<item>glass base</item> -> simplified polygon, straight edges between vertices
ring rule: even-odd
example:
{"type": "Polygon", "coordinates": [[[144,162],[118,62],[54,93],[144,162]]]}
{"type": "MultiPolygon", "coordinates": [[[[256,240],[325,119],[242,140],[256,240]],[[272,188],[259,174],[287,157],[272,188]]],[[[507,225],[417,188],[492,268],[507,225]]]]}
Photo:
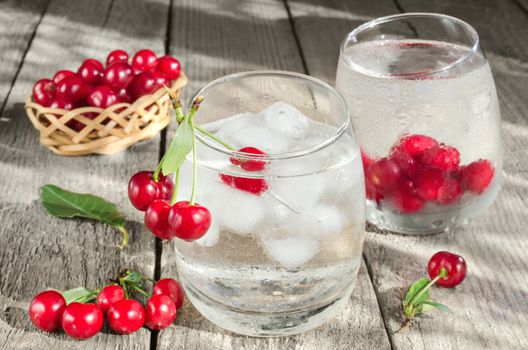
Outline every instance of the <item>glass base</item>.
{"type": "Polygon", "coordinates": [[[467,224],[470,218],[474,217],[486,210],[494,201],[500,189],[500,183],[498,179],[492,183],[488,190],[471,201],[462,205],[456,205],[440,210],[437,208],[425,208],[419,212],[411,214],[404,214],[394,211],[387,207],[381,206],[377,206],[374,201],[367,200],[366,209],[366,220],[379,229],[389,231],[393,233],[408,235],[429,235],[449,231],[459,226],[467,224]]]}
{"type": "Polygon", "coordinates": [[[248,336],[263,337],[271,337],[288,336],[303,333],[319,326],[326,322],[336,314],[343,309],[351,295],[354,286],[353,282],[345,291],[343,296],[328,303],[307,309],[297,310],[281,313],[249,312],[245,310],[237,309],[227,306],[209,298],[198,291],[194,288],[182,277],[180,277],[186,291],[186,295],[199,312],[207,319],[220,327],[232,332],[248,336]]]}

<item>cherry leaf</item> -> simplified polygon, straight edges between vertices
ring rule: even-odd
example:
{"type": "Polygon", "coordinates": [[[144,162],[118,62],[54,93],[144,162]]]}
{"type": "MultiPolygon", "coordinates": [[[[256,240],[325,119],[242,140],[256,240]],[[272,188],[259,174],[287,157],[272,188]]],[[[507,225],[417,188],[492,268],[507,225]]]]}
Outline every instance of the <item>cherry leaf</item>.
{"type": "Polygon", "coordinates": [[[73,289],[67,290],[61,293],[65,299],[66,300],[66,304],[69,304],[73,302],[86,302],[92,300],[96,295],[96,291],[82,287],[78,287],[73,289]]]}
{"type": "Polygon", "coordinates": [[[430,296],[429,290],[425,290],[423,294],[419,298],[413,302],[413,299],[419,294],[422,289],[426,287],[429,282],[428,278],[420,278],[415,282],[411,285],[405,297],[404,301],[404,305],[411,305],[411,301],[413,305],[421,304],[425,301],[429,300],[430,296]]]}
{"type": "Polygon", "coordinates": [[[423,311],[421,312],[426,312],[434,308],[436,308],[444,312],[451,312],[451,310],[446,306],[440,303],[436,302],[432,300],[427,300],[422,303],[423,307],[423,311]]]}
{"type": "Polygon", "coordinates": [[[162,166],[162,170],[163,174],[168,175],[176,172],[181,166],[185,160],[187,155],[192,151],[193,139],[193,127],[188,116],[183,121],[179,126],[163,159],[162,166]]]}

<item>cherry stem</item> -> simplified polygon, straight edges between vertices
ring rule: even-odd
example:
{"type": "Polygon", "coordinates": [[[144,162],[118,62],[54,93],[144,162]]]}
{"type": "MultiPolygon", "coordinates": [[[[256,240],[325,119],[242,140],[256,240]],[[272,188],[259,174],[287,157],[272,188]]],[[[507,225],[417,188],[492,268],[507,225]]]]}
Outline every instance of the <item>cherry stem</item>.
{"type": "Polygon", "coordinates": [[[441,268],[437,276],[432,280],[423,288],[421,289],[419,293],[415,295],[415,296],[409,303],[409,305],[413,305],[424,293],[440,279],[448,276],[448,272],[446,268],[441,268]]]}
{"type": "Polygon", "coordinates": [[[153,175],[153,180],[156,182],[158,182],[159,178],[159,174],[161,171],[163,163],[165,156],[165,154],[160,161],[153,175]]]}
{"type": "Polygon", "coordinates": [[[208,137],[232,151],[235,151],[236,149],[234,147],[223,141],[211,133],[204,129],[199,126],[195,126],[197,130],[208,137]]]}
{"type": "Polygon", "coordinates": [[[179,167],[176,171],[175,176],[175,181],[173,195],[170,204],[173,205],[177,202],[178,189],[179,185],[180,170],[179,167]]]}
{"type": "Polygon", "coordinates": [[[183,121],[185,117],[182,110],[181,103],[176,94],[176,93],[165,85],[164,86],[167,91],[173,107],[176,113],[177,119],[178,124],[179,124],[183,121]]]}
{"type": "Polygon", "coordinates": [[[128,230],[122,225],[116,226],[122,234],[122,240],[121,244],[118,248],[122,250],[124,248],[128,245],[129,239],[129,235],[128,230]]]}
{"type": "Polygon", "coordinates": [[[196,147],[196,142],[195,127],[194,120],[190,118],[190,122],[192,127],[192,133],[193,137],[192,144],[193,166],[193,176],[192,189],[190,201],[190,206],[194,205],[195,201],[197,182],[197,168],[196,147]]]}
{"type": "Polygon", "coordinates": [[[138,292],[144,296],[148,298],[151,296],[141,288],[135,284],[132,284],[132,287],[138,292]]]}

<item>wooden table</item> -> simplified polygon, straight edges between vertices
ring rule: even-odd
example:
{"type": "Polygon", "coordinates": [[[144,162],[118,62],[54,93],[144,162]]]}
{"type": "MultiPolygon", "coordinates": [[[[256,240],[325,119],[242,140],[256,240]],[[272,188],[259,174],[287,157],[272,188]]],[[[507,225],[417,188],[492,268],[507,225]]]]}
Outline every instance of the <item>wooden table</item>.
{"type": "Polygon", "coordinates": [[[528,349],[528,112],[528,0],[479,1],[357,0],[248,0],[244,1],[100,0],[83,1],[61,0],[2,0],[0,7],[0,349],[390,349],[528,349]],[[139,170],[153,168],[164,150],[173,129],[149,142],[140,144],[119,155],[70,158],[56,156],[39,145],[38,138],[23,110],[23,102],[38,78],[51,76],[59,68],[75,69],[86,56],[102,59],[111,49],[124,48],[130,52],[144,47],[178,56],[191,80],[185,96],[210,80],[232,72],[261,69],[280,69],[307,73],[333,84],[340,42],[348,32],[364,21],[398,12],[440,12],[460,17],[476,27],[492,67],[502,108],[505,157],[502,191],[492,208],[458,232],[426,237],[405,237],[383,233],[368,232],[358,283],[346,309],[324,326],[299,336],[268,339],[249,338],[224,331],[202,318],[187,301],[173,326],[160,333],[143,329],[130,336],[118,336],[106,330],[88,341],[76,342],[63,334],[49,335],[34,329],[27,316],[28,303],[36,293],[46,288],[65,289],[83,285],[99,286],[124,266],[135,268],[152,277],[176,275],[171,246],[158,243],[143,227],[141,215],[129,205],[125,189],[129,176],[139,170]],[[430,254],[442,249],[456,251],[465,256],[469,266],[469,277],[456,291],[435,289],[433,294],[453,310],[451,314],[434,312],[420,318],[409,332],[397,332],[401,322],[400,301],[406,287],[425,272],[424,267],[430,254]],[[38,201],[39,186],[53,182],[69,189],[100,194],[117,203],[130,221],[126,223],[132,233],[130,248],[122,252],[115,249],[120,237],[104,224],[77,220],[60,220],[45,214],[38,201]]]}

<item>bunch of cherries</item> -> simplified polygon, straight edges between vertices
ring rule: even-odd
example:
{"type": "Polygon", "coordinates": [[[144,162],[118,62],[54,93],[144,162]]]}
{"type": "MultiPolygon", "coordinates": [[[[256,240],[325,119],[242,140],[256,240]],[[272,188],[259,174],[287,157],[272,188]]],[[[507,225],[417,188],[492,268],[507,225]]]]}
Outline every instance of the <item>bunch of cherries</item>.
{"type": "Polygon", "coordinates": [[[30,319],[37,328],[46,332],[55,332],[62,328],[70,337],[81,340],[93,337],[102,329],[105,317],[110,328],[118,334],[132,334],[144,326],[152,330],[161,330],[173,323],[176,318],[177,310],[183,305],[184,293],[178,282],[171,278],[161,279],[154,283],[152,295],[148,295],[140,286],[141,280],[146,279],[153,281],[136,272],[128,271],[114,283],[97,290],[83,289],[86,291],[67,301],[69,290],[63,293],[53,290],[47,290],[36,295],[30,303],[29,312],[30,319]],[[145,307],[138,301],[130,297],[130,291],[136,291],[148,297],[145,307]]]}
{"type": "Polygon", "coordinates": [[[425,135],[414,134],[403,137],[392,147],[387,157],[374,160],[362,151],[362,157],[365,174],[367,198],[374,201],[379,205],[383,200],[389,199],[397,210],[403,213],[412,213],[421,210],[427,201],[442,205],[449,205],[460,199],[466,190],[476,194],[481,194],[490,184],[494,174],[494,168],[490,161],[481,159],[460,167],[460,152],[454,147],[440,143],[433,138],[425,135]]]}
{"type": "MultiPolygon", "coordinates": [[[[52,79],[40,79],[33,86],[33,100],[42,106],[69,110],[79,107],[90,106],[104,109],[118,103],[130,103],[145,95],[150,94],[179,77],[181,70],[180,62],[172,56],[157,57],[155,53],[148,49],[142,49],[135,53],[130,62],[128,53],[123,50],[115,50],[109,53],[106,60],[106,66],[94,58],[89,58],[84,61],[76,72],[69,70],[58,70],[52,79]]],[[[77,120],[71,120],[68,125],[77,131],[82,130],[85,125],[77,120]]],[[[85,116],[90,119],[96,119],[97,113],[86,113],[85,116]]]]}

